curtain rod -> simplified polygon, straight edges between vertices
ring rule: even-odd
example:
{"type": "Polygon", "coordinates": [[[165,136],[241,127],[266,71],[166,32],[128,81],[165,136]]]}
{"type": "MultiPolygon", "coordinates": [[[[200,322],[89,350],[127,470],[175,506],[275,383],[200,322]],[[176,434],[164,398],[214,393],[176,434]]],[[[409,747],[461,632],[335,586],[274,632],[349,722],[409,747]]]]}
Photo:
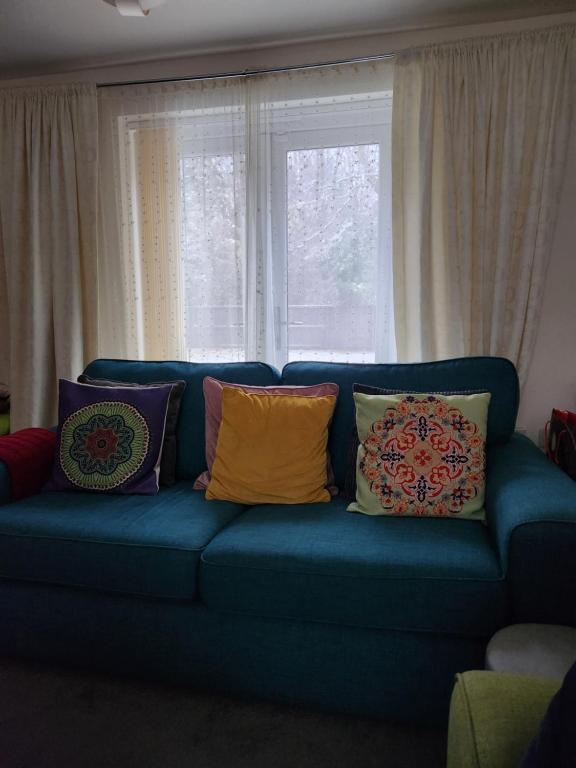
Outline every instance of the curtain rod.
{"type": "Polygon", "coordinates": [[[286,72],[297,70],[307,70],[349,64],[362,63],[374,61],[381,61],[391,59],[395,57],[395,53],[388,53],[386,54],[325,62],[307,65],[295,65],[283,67],[260,69],[248,69],[244,70],[210,75],[201,75],[189,77],[172,77],[153,79],[112,82],[110,83],[97,83],[97,88],[105,88],[138,85],[168,83],[169,82],[192,82],[200,80],[217,79],[254,76],[286,72]]]}

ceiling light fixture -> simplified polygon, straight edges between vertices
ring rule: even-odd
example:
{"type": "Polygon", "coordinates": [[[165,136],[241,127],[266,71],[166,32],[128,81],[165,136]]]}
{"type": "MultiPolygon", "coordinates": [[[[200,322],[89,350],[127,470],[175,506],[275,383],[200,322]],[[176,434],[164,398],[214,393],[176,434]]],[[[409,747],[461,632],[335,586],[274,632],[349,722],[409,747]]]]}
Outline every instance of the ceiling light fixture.
{"type": "Polygon", "coordinates": [[[121,15],[126,16],[136,16],[142,17],[147,16],[152,8],[162,5],[167,1],[165,0],[103,0],[108,4],[116,8],[121,15]]]}

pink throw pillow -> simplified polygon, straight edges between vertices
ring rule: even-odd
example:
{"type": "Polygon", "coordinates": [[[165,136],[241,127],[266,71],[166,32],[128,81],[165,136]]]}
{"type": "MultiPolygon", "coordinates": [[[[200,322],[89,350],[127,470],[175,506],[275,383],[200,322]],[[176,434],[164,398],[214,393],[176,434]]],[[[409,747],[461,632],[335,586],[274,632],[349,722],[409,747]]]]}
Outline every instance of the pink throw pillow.
{"type": "MultiPolygon", "coordinates": [[[[224,382],[212,377],[205,377],[203,381],[203,387],[205,402],[205,447],[207,470],[201,473],[194,483],[194,489],[201,490],[206,489],[211,479],[210,475],[216,454],[216,448],[222,417],[222,394],[225,387],[239,389],[247,393],[299,396],[305,397],[338,396],[340,387],[334,383],[326,383],[308,386],[255,386],[224,382]]],[[[332,495],[336,495],[338,490],[334,483],[334,476],[329,455],[327,459],[328,463],[327,474],[328,479],[327,488],[332,495]]]]}

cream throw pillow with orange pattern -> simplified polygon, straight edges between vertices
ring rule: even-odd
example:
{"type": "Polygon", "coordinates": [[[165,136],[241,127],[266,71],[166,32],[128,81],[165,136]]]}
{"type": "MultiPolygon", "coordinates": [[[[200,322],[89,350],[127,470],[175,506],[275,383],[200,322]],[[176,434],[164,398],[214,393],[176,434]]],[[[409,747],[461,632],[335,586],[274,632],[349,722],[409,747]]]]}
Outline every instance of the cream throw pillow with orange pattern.
{"type": "Polygon", "coordinates": [[[490,393],[466,395],[413,394],[373,395],[354,393],[359,444],[357,459],[357,481],[356,502],[349,505],[348,510],[373,515],[422,516],[452,517],[484,520],[485,472],[485,446],[490,393]]]}

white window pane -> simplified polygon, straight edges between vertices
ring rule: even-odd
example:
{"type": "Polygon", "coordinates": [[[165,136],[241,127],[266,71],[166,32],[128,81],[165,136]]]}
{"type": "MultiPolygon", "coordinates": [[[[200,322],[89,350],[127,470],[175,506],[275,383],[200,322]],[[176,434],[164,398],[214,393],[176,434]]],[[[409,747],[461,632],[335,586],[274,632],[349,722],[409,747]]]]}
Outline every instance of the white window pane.
{"type": "Polygon", "coordinates": [[[189,361],[239,361],[244,359],[243,289],[242,285],[244,250],[244,157],[238,154],[196,154],[182,158],[183,231],[182,266],[184,289],[185,344],[189,361]]]}
{"type": "Polygon", "coordinates": [[[358,362],[373,362],[375,358],[374,332],[375,328],[377,264],[379,228],[380,146],[375,143],[343,146],[290,150],[286,157],[288,328],[288,360],[311,359],[358,362]]]}

